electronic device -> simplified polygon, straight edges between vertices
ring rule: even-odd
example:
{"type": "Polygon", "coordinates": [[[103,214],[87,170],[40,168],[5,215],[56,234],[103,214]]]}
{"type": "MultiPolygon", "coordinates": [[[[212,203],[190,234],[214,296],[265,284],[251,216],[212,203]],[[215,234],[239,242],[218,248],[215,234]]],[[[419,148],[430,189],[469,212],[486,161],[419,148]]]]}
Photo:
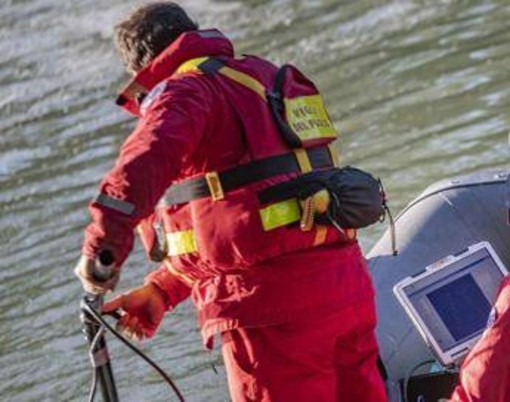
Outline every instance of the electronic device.
{"type": "Polygon", "coordinates": [[[509,273],[488,242],[480,242],[459,253],[444,258],[429,266],[422,272],[414,276],[405,278],[394,286],[393,291],[425,341],[429,345],[439,361],[446,366],[454,364],[464,357],[483,334],[496,299],[498,289],[504,276],[509,273]]]}

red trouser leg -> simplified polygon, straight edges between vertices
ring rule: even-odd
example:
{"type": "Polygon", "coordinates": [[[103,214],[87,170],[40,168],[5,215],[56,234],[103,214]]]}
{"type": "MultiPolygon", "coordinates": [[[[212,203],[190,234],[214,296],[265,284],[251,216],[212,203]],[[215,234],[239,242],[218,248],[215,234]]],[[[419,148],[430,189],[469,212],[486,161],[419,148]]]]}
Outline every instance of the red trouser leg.
{"type": "Polygon", "coordinates": [[[386,398],[383,382],[376,365],[377,355],[377,346],[374,334],[375,316],[373,302],[345,309],[335,314],[304,321],[265,327],[233,330],[222,333],[222,351],[227,372],[231,397],[234,402],[254,401],[275,402],[334,402],[385,402],[386,398]]]}
{"type": "Polygon", "coordinates": [[[365,306],[353,311],[359,321],[357,327],[351,332],[339,338],[335,346],[335,362],[337,384],[336,391],[336,401],[378,401],[386,401],[387,397],[382,377],[377,366],[378,352],[378,347],[374,331],[376,322],[374,309],[370,306],[365,306]]]}

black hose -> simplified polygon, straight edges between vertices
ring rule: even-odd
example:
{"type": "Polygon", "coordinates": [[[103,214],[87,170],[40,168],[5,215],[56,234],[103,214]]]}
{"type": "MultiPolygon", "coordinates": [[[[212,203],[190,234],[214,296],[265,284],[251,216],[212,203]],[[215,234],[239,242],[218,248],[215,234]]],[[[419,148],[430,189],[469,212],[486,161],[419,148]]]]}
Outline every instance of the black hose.
{"type": "Polygon", "coordinates": [[[118,339],[123,343],[135,353],[144,360],[160,374],[173,390],[177,396],[180,402],[185,402],[184,398],[179,390],[171,378],[154,362],[133,344],[125,338],[107,322],[103,318],[99,312],[92,307],[88,301],[85,301],[84,305],[83,305],[87,312],[103,326],[107,329],[118,339]]]}

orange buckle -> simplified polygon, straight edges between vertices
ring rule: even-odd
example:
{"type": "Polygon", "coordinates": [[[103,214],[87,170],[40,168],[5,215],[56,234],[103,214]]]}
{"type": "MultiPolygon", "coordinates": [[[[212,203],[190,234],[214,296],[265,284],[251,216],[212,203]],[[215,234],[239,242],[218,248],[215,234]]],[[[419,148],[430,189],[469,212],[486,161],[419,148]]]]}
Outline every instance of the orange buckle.
{"type": "Polygon", "coordinates": [[[313,196],[307,198],[301,203],[302,209],[302,214],[300,222],[300,227],[301,231],[308,232],[313,228],[314,222],[314,207],[313,196]]]}
{"type": "Polygon", "coordinates": [[[214,172],[210,172],[206,173],[205,178],[213,201],[216,201],[224,199],[224,194],[220,179],[218,174],[215,170],[214,172]]]}

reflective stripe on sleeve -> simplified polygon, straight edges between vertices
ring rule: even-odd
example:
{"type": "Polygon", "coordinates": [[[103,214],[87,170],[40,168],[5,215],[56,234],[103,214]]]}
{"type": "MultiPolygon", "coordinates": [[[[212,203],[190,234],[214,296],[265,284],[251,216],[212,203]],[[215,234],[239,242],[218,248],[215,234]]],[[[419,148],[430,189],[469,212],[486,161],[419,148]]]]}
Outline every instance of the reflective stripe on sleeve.
{"type": "Polygon", "coordinates": [[[267,206],[259,211],[262,222],[263,229],[267,231],[299,221],[301,217],[300,208],[296,198],[283,201],[267,206]]]}
{"type": "Polygon", "coordinates": [[[166,237],[168,249],[168,256],[176,256],[196,252],[198,249],[195,237],[193,230],[186,230],[177,232],[167,233],[166,237]]]}
{"type": "Polygon", "coordinates": [[[93,199],[93,202],[106,207],[117,211],[127,215],[132,215],[135,210],[135,205],[126,201],[121,200],[113,198],[103,193],[101,193],[93,199]]]}

